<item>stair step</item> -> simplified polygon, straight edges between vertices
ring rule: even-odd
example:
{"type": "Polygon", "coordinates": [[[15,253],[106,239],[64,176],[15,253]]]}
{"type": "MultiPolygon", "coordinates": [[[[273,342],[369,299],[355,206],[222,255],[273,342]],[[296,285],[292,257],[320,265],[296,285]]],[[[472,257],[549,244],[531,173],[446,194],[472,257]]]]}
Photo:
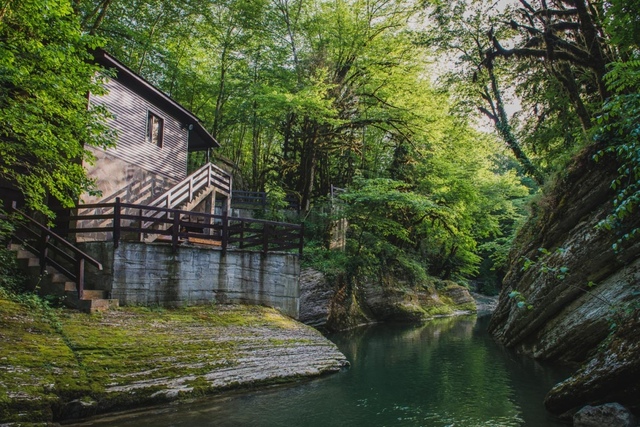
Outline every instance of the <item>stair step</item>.
{"type": "Polygon", "coordinates": [[[21,244],[15,243],[11,243],[8,249],[11,251],[16,251],[16,252],[23,249],[23,245],[21,244]]]}
{"type": "Polygon", "coordinates": [[[69,278],[65,275],[61,273],[57,272],[53,272],[49,271],[51,275],[51,282],[57,284],[67,284],[65,283],[69,281],[69,278]]]}
{"type": "Polygon", "coordinates": [[[27,267],[38,267],[38,269],[40,265],[40,261],[39,258],[32,257],[34,258],[19,258],[18,261],[22,266],[27,267]]]}
{"type": "Polygon", "coordinates": [[[85,312],[89,313],[93,313],[99,311],[105,311],[111,309],[115,309],[119,307],[119,299],[82,299],[78,301],[78,309],[85,312]]]}
{"type": "Polygon", "coordinates": [[[64,281],[64,291],[67,292],[77,292],[77,287],[75,282],[70,281],[66,281],[65,283],[64,281]]]}
{"type": "Polygon", "coordinates": [[[29,251],[22,249],[18,249],[16,253],[17,260],[18,259],[34,259],[38,260],[39,258],[38,256],[34,254],[29,251]]]}
{"type": "MultiPolygon", "coordinates": [[[[93,300],[108,299],[108,292],[103,290],[98,290],[88,289],[90,290],[85,289],[83,292],[82,300],[93,300]]],[[[74,301],[78,301],[78,293],[74,282],[67,282],[72,285],[65,287],[65,294],[69,300],[74,301]]]]}
{"type": "Polygon", "coordinates": [[[106,299],[108,295],[107,296],[107,291],[101,290],[85,290],[87,289],[83,290],[83,299],[85,300],[89,299],[93,300],[102,299],[106,299]]]}

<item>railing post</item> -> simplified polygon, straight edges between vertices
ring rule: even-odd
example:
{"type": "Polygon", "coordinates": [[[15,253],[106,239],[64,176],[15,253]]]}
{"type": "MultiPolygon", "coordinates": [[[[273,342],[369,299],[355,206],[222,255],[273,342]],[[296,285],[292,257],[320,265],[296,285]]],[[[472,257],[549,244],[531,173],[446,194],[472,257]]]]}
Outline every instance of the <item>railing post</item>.
{"type": "Polygon", "coordinates": [[[222,249],[222,253],[225,254],[228,246],[229,234],[228,214],[226,210],[224,210],[222,214],[222,240],[221,245],[222,249]]]}
{"type": "Polygon", "coordinates": [[[304,243],[304,223],[302,223],[301,226],[300,230],[299,245],[299,255],[302,256],[304,243]]]}
{"type": "Polygon", "coordinates": [[[270,225],[265,223],[263,227],[263,246],[262,251],[265,256],[267,255],[269,245],[270,225]]]}
{"type": "Polygon", "coordinates": [[[177,250],[179,236],[180,228],[180,215],[178,212],[174,212],[173,224],[172,235],[172,248],[174,252],[177,250]]]}
{"type": "Polygon", "coordinates": [[[144,241],[143,224],[143,217],[142,208],[139,208],[138,211],[139,211],[138,215],[139,229],[139,235],[138,239],[141,243],[142,242],[144,241]]]}
{"type": "Polygon", "coordinates": [[[113,231],[113,236],[114,248],[118,248],[119,244],[121,229],[120,231],[121,223],[120,225],[121,218],[120,220],[121,214],[121,204],[120,197],[116,197],[114,208],[113,231]]]}
{"type": "Polygon", "coordinates": [[[47,265],[48,249],[48,245],[50,237],[44,230],[42,235],[41,235],[39,244],[40,248],[40,274],[44,274],[47,265]]]}
{"type": "Polygon", "coordinates": [[[84,269],[85,259],[81,257],[78,263],[77,262],[76,280],[78,295],[78,299],[82,299],[83,295],[84,287],[84,269]]]}

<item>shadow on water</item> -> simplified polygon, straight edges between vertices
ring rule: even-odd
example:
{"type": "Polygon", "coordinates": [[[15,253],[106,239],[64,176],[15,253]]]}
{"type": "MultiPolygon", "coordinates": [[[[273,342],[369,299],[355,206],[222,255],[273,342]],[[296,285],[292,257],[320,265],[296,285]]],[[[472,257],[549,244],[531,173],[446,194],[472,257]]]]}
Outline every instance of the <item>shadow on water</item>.
{"type": "Polygon", "coordinates": [[[521,426],[545,427],[563,425],[545,412],[542,403],[545,394],[553,384],[567,376],[568,370],[542,364],[509,351],[496,344],[485,330],[489,318],[461,317],[436,319],[421,325],[381,324],[329,335],[351,362],[351,368],[337,374],[291,386],[207,399],[192,403],[166,406],[124,416],[113,416],[86,422],[78,425],[145,426],[340,426],[494,426],[498,427],[521,426]]]}

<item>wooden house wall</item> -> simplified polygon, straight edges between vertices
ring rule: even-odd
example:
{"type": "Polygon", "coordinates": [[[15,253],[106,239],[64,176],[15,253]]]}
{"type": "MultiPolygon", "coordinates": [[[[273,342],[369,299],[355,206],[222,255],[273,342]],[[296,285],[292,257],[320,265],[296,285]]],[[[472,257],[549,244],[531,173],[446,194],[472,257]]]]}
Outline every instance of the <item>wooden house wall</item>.
{"type": "Polygon", "coordinates": [[[187,161],[188,131],[182,128],[182,123],[137,94],[114,79],[110,79],[106,84],[108,94],[100,96],[91,95],[90,102],[97,104],[102,104],[110,111],[113,117],[109,119],[109,124],[117,133],[116,147],[108,149],[109,154],[126,162],[137,166],[155,174],[163,175],[167,178],[178,181],[187,176],[187,161]],[[162,147],[146,141],[147,123],[147,118],[149,110],[164,120],[164,135],[162,147]]]}

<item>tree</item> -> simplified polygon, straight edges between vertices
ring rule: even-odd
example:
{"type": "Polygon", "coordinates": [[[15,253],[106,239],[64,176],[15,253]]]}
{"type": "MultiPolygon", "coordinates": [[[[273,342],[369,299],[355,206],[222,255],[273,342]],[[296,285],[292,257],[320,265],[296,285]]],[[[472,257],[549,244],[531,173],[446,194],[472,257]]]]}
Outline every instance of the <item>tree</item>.
{"type": "MultiPolygon", "coordinates": [[[[532,161],[517,136],[513,124],[513,119],[509,117],[505,105],[504,86],[513,82],[514,69],[498,62],[491,45],[491,37],[496,38],[494,26],[502,19],[502,14],[496,12],[493,6],[487,6],[485,2],[473,2],[459,1],[439,4],[431,10],[430,15],[434,23],[423,36],[423,43],[435,47],[440,54],[446,57],[455,57],[457,68],[446,73],[444,79],[446,86],[451,86],[463,99],[463,103],[470,104],[490,120],[498,134],[511,150],[521,165],[525,174],[529,175],[540,185],[544,183],[544,176],[539,166],[532,161]]],[[[498,34],[509,34],[501,30],[498,34]]]]}
{"type": "Polygon", "coordinates": [[[102,93],[103,89],[98,74],[100,69],[91,63],[92,58],[88,51],[98,46],[99,40],[82,32],[68,0],[24,0],[4,3],[0,16],[0,179],[22,191],[28,207],[52,215],[46,200],[51,196],[67,207],[73,206],[83,192],[91,189],[91,183],[87,178],[81,162],[90,156],[84,149],[85,144],[105,146],[108,142],[103,121],[105,111],[99,108],[87,108],[87,96],[89,92],[102,93]]]}

